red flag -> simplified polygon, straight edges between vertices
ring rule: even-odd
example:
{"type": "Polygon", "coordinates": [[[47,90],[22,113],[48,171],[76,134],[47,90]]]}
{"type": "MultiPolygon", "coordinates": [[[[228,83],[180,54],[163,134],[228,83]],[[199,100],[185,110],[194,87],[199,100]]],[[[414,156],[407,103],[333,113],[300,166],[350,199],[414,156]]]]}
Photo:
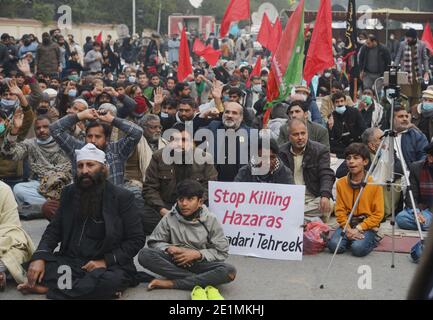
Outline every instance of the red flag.
{"type": "Polygon", "coordinates": [[[257,41],[264,47],[268,49],[269,49],[268,45],[270,40],[270,35],[272,34],[273,30],[271,23],[266,13],[264,13],[259,32],[257,36],[257,41]]]}
{"type": "Polygon", "coordinates": [[[178,71],[177,75],[178,77],[178,81],[183,82],[189,75],[193,73],[191,62],[189,49],[187,37],[186,32],[184,27],[182,31],[179,52],[179,58],[178,71]]]}
{"type": "Polygon", "coordinates": [[[271,102],[277,99],[279,96],[280,95],[279,88],[276,77],[275,78],[274,72],[272,67],[268,75],[267,86],[267,96],[266,100],[269,102],[271,102]]]}
{"type": "Polygon", "coordinates": [[[220,33],[221,38],[225,36],[229,32],[230,24],[234,22],[246,19],[249,19],[250,15],[250,0],[230,0],[229,4],[222,19],[220,33]]]}
{"type": "Polygon", "coordinates": [[[211,66],[215,66],[219,60],[221,55],[221,51],[220,50],[216,50],[210,45],[206,46],[197,38],[196,37],[193,47],[193,52],[197,55],[203,57],[211,66]]]}
{"type": "Polygon", "coordinates": [[[193,45],[193,52],[197,54],[198,56],[198,52],[202,52],[206,48],[205,44],[198,39],[200,38],[196,38],[193,45]]]}
{"type": "Polygon", "coordinates": [[[315,74],[333,66],[335,62],[334,61],[332,46],[332,23],[331,0],[321,0],[318,12],[306,60],[304,70],[304,78],[308,85],[315,74]]]}
{"type": "Polygon", "coordinates": [[[101,31],[96,38],[95,42],[98,43],[102,43],[102,31],[101,31]]]}
{"type": "Polygon", "coordinates": [[[246,86],[248,89],[251,85],[251,80],[253,76],[260,76],[261,70],[261,56],[259,55],[255,65],[251,73],[247,82],[246,81],[246,86]]]}
{"type": "Polygon", "coordinates": [[[424,41],[427,47],[433,55],[433,37],[429,23],[426,23],[423,34],[421,40],[424,41]]]}
{"type": "Polygon", "coordinates": [[[282,26],[279,18],[277,16],[277,19],[270,34],[270,38],[268,44],[268,48],[271,52],[275,53],[277,49],[281,39],[282,35],[282,26]]]}

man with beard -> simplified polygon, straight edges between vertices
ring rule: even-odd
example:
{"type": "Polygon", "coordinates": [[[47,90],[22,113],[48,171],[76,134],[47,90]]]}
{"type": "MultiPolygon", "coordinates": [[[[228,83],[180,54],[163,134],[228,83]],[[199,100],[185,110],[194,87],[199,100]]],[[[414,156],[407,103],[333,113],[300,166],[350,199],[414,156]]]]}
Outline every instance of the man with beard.
{"type": "Polygon", "coordinates": [[[99,112],[94,109],[88,109],[76,114],[70,114],[52,124],[50,129],[54,138],[72,161],[73,173],[76,169],[75,150],[80,149],[87,143],[92,143],[98,148],[106,153],[109,167],[109,180],[116,185],[122,185],[124,181],[125,162],[129,157],[142,137],[142,129],[135,124],[129,121],[115,117],[109,113],[104,114],[99,112]],[[86,127],[86,133],[85,142],[77,139],[70,132],[71,128],[75,126],[79,121],[90,121],[86,127]],[[115,142],[110,141],[112,127],[115,127],[125,134],[124,137],[115,142]]]}
{"type": "Polygon", "coordinates": [[[100,299],[117,297],[127,288],[138,284],[137,272],[132,259],[145,244],[145,239],[134,202],[134,196],[129,192],[106,181],[108,173],[105,153],[89,143],[80,150],[76,150],[77,168],[77,173],[74,179],[74,184],[67,186],[62,193],[61,202],[58,212],[45,231],[38,247],[32,257],[27,274],[27,282],[17,287],[22,293],[46,294],[49,299],[100,299]],[[59,272],[61,266],[66,267],[71,277],[64,287],[58,285],[61,281],[60,277],[65,277],[65,273],[59,272]],[[60,244],[60,250],[54,254],[55,248],[60,244]]]}
{"type": "Polygon", "coordinates": [[[212,180],[216,180],[217,173],[212,163],[211,155],[199,149],[195,148],[192,135],[186,128],[184,124],[178,123],[172,127],[171,139],[170,143],[162,149],[154,153],[146,172],[145,182],[143,186],[143,197],[145,201],[144,222],[145,234],[150,235],[163,216],[170,212],[171,207],[176,203],[176,184],[187,179],[192,179],[201,183],[206,190],[204,200],[207,201],[207,195],[208,181],[212,180]]]}
{"type": "Polygon", "coordinates": [[[183,98],[189,98],[191,93],[191,89],[188,83],[184,82],[180,82],[176,84],[173,91],[174,93],[174,97],[179,100],[183,98]]]}
{"type": "Polygon", "coordinates": [[[404,170],[409,170],[411,163],[418,161],[424,160],[426,156],[424,149],[428,144],[428,141],[425,135],[415,126],[411,123],[410,114],[402,107],[396,107],[394,110],[394,115],[393,119],[394,123],[394,129],[396,133],[396,139],[395,148],[402,164],[404,170]]]}
{"type": "Polygon", "coordinates": [[[406,41],[401,42],[395,60],[395,65],[400,65],[403,72],[408,72],[409,85],[401,85],[401,92],[409,98],[410,106],[412,106],[419,103],[419,99],[421,96],[421,84],[423,80],[429,80],[429,71],[428,51],[425,42],[418,40],[416,30],[411,28],[405,33],[406,41]]]}
{"type": "Polygon", "coordinates": [[[168,142],[160,136],[162,129],[160,120],[157,115],[149,114],[139,120],[138,124],[143,130],[143,134],[133,153],[131,155],[126,163],[125,174],[125,181],[139,183],[142,187],[145,177],[146,170],[151,160],[153,153],[165,147],[168,142]]]}
{"type": "Polygon", "coordinates": [[[17,143],[18,133],[23,125],[24,115],[19,109],[15,114],[13,121],[14,125],[7,136],[1,149],[1,153],[6,157],[15,161],[19,161],[27,158],[32,174],[30,181],[16,184],[13,189],[16,198],[19,205],[19,211],[28,207],[32,211],[32,207],[41,214],[42,209],[42,205],[51,200],[58,201],[61,188],[70,182],[71,178],[71,165],[69,160],[64,152],[60,148],[51,135],[49,130],[50,120],[47,116],[39,116],[35,121],[34,126],[36,138],[28,139],[17,143]]]}
{"type": "Polygon", "coordinates": [[[38,46],[36,54],[36,64],[35,73],[41,73],[46,74],[51,76],[53,75],[58,76],[61,71],[61,53],[60,49],[58,45],[52,41],[49,34],[45,32],[42,36],[42,44],[38,46]]]}
{"type": "Polygon", "coordinates": [[[212,132],[214,141],[214,147],[213,154],[215,166],[218,173],[218,181],[233,181],[241,167],[249,163],[249,152],[250,128],[243,124],[243,108],[239,103],[233,102],[229,102],[225,104],[225,109],[222,117],[222,121],[212,121],[207,128],[212,132]],[[219,130],[223,132],[223,134],[218,134],[219,130]]]}

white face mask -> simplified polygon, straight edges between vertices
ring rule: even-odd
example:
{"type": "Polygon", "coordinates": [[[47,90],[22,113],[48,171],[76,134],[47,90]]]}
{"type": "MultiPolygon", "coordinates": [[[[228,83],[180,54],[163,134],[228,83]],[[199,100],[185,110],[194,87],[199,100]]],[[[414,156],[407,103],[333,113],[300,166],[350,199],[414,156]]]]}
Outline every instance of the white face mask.
{"type": "Polygon", "coordinates": [[[262,90],[262,86],[261,84],[257,84],[253,86],[252,85],[252,90],[255,92],[261,92],[262,90]]]}
{"type": "Polygon", "coordinates": [[[169,114],[164,112],[161,112],[160,115],[161,118],[168,118],[169,116],[169,114]]]}
{"type": "Polygon", "coordinates": [[[330,72],[326,72],[325,74],[324,72],[324,76],[327,78],[331,77],[331,73],[330,72]]]}

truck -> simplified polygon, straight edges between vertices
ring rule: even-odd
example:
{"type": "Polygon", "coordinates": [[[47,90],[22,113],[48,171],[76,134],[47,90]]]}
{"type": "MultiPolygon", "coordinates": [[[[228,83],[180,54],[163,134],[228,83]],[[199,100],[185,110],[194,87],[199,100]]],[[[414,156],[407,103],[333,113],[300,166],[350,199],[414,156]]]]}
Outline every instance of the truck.
{"type": "Polygon", "coordinates": [[[190,15],[186,15],[174,14],[168,17],[168,32],[169,36],[180,35],[183,27],[186,27],[186,31],[192,34],[201,35],[206,39],[210,33],[216,33],[215,16],[190,15]]]}

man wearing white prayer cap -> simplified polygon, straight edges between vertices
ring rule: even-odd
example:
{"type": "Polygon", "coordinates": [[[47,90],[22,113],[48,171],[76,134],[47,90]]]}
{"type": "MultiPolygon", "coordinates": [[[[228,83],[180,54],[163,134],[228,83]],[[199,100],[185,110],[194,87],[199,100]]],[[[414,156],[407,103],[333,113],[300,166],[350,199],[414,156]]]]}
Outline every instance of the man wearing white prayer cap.
{"type": "Polygon", "coordinates": [[[49,299],[106,299],[119,297],[124,290],[131,286],[135,286],[144,279],[139,278],[133,261],[134,257],[145,244],[145,238],[142,222],[134,200],[134,194],[126,189],[117,186],[107,180],[108,172],[105,153],[89,142],[82,148],[75,151],[77,170],[73,184],[66,186],[63,190],[58,211],[44,233],[37,249],[33,254],[27,274],[27,281],[16,288],[24,293],[46,294],[49,299]],[[67,265],[75,276],[72,288],[62,288],[58,286],[59,278],[64,275],[58,272],[59,266],[67,265]],[[53,253],[60,241],[60,249],[58,253],[53,253]]]}

